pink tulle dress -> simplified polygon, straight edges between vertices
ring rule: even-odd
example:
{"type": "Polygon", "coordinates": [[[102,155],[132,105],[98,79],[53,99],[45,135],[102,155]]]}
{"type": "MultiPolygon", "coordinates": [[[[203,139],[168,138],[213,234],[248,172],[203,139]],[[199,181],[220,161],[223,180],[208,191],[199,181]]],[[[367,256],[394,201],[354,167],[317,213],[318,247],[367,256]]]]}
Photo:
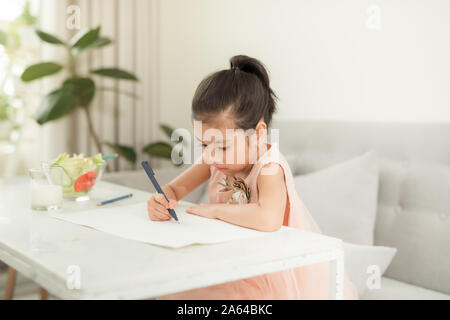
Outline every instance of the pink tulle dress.
{"type": "MultiPolygon", "coordinates": [[[[308,266],[266,274],[245,279],[228,282],[220,284],[161,296],[157,299],[182,299],[191,300],[216,299],[220,300],[235,299],[274,299],[329,299],[329,263],[321,263],[308,266]]],[[[247,185],[251,190],[251,203],[258,202],[257,178],[265,164],[272,162],[280,164],[284,171],[288,197],[283,225],[306,231],[322,233],[296,192],[292,173],[286,159],[275,145],[267,144],[268,149],[254,164],[248,176],[244,179],[247,185]]],[[[226,177],[224,173],[212,166],[209,187],[209,197],[210,203],[226,203],[230,198],[233,190],[228,190],[219,184],[226,177]]],[[[344,299],[358,299],[356,288],[345,274],[344,285],[344,299]]]]}

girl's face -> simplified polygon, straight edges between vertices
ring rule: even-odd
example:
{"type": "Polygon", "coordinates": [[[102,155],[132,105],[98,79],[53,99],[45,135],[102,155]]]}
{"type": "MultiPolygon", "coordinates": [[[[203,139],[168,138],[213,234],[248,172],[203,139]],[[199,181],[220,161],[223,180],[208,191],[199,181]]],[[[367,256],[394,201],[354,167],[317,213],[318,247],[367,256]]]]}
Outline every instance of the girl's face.
{"type": "Polygon", "coordinates": [[[215,167],[219,170],[228,175],[240,172],[246,172],[250,170],[252,165],[257,159],[257,151],[261,152],[258,146],[264,137],[266,125],[263,121],[259,123],[256,129],[246,131],[235,128],[234,121],[227,120],[220,123],[216,121],[212,122],[211,121],[205,122],[197,121],[194,125],[194,130],[195,138],[201,143],[202,149],[202,161],[215,167]]]}

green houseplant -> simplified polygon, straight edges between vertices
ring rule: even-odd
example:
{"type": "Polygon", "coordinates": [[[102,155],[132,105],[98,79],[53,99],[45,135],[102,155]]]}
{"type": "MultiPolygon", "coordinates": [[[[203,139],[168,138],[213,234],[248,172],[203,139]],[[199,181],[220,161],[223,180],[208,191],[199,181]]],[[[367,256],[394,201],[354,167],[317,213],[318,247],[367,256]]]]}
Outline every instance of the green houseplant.
{"type": "MultiPolygon", "coordinates": [[[[35,116],[35,120],[41,125],[61,118],[80,108],[84,111],[88,125],[89,132],[99,153],[103,153],[103,144],[131,163],[135,164],[137,160],[136,151],[130,146],[101,141],[95,131],[90,111],[90,106],[97,90],[94,79],[90,75],[95,75],[130,81],[138,81],[137,77],[131,73],[117,68],[105,68],[90,70],[88,75],[79,75],[77,71],[78,57],[85,52],[101,48],[113,42],[108,38],[100,36],[100,27],[79,32],[67,43],[55,36],[41,30],[36,30],[37,36],[43,41],[52,45],[64,47],[67,51],[68,59],[65,65],[56,62],[48,61],[34,64],[26,68],[21,77],[22,81],[29,82],[56,74],[65,69],[69,71],[69,77],[64,80],[59,88],[47,94],[44,98],[35,116]]],[[[154,157],[171,160],[172,150],[175,146],[168,142],[162,141],[156,141],[145,146],[141,152],[154,157]]],[[[168,124],[160,124],[160,128],[170,140],[173,130],[168,124]]]]}
{"type": "MultiPolygon", "coordinates": [[[[167,160],[171,160],[172,150],[177,147],[174,143],[161,140],[150,143],[143,147],[142,151],[143,153],[153,157],[167,160]]],[[[130,146],[114,144],[106,142],[104,144],[111,148],[115,152],[119,154],[125,159],[134,165],[136,163],[137,159],[136,151],[130,146]]],[[[161,123],[159,126],[160,129],[165,135],[170,141],[174,130],[170,125],[161,123]]],[[[184,163],[177,164],[172,162],[176,166],[180,166],[184,163]]],[[[182,156],[182,150],[179,150],[179,155],[182,156]]],[[[186,141],[182,140],[184,146],[186,141]]]]}
{"type": "MultiPolygon", "coordinates": [[[[171,143],[163,141],[156,141],[148,144],[144,147],[142,151],[147,154],[151,156],[169,160],[171,159],[172,150],[177,146],[171,143]]],[[[168,139],[171,139],[174,129],[170,126],[166,124],[160,124],[159,127],[164,133],[168,139]]],[[[181,166],[183,163],[178,164],[172,163],[176,166],[181,166]]],[[[180,157],[182,154],[182,150],[179,150],[180,157]]],[[[185,144],[185,140],[182,140],[182,143],[185,144]]]]}
{"type": "Polygon", "coordinates": [[[137,77],[131,73],[114,67],[89,70],[89,74],[83,75],[77,73],[77,65],[79,56],[84,53],[92,50],[99,49],[112,43],[111,39],[100,36],[100,27],[81,31],[77,34],[68,42],[63,41],[55,36],[41,30],[36,30],[37,36],[43,41],[52,45],[60,46],[66,49],[68,59],[64,65],[58,62],[48,61],[34,64],[26,68],[21,76],[21,80],[25,82],[30,82],[59,73],[61,70],[65,69],[69,72],[69,76],[64,80],[59,88],[49,93],[44,97],[35,117],[35,120],[41,125],[61,118],[69,114],[80,107],[85,113],[90,135],[93,140],[98,151],[103,153],[103,145],[95,131],[90,111],[90,105],[97,91],[93,75],[112,78],[120,80],[134,81],[138,81],[137,77]]]}

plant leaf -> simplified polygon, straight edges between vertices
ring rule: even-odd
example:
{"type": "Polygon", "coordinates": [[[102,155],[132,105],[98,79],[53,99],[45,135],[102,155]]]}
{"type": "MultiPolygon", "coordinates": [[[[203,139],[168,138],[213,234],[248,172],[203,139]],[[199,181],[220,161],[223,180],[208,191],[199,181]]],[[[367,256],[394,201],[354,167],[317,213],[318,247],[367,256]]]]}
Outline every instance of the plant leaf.
{"type": "Polygon", "coordinates": [[[89,29],[81,31],[74,36],[71,41],[71,49],[75,50],[76,51],[80,51],[92,44],[98,39],[98,37],[100,30],[100,26],[98,27],[93,29],[89,29]]]}
{"type": "Polygon", "coordinates": [[[93,74],[94,74],[107,77],[111,77],[117,79],[130,80],[134,81],[138,81],[137,77],[134,75],[126,71],[116,68],[102,68],[100,69],[93,70],[89,71],[93,74]]]}
{"type": "Polygon", "coordinates": [[[36,121],[41,125],[49,121],[55,120],[60,118],[72,112],[79,105],[79,101],[77,97],[72,90],[64,87],[51,92],[47,95],[43,100],[39,108],[35,117],[36,121]]]}
{"type": "Polygon", "coordinates": [[[160,124],[159,126],[161,130],[165,133],[168,138],[171,139],[172,134],[174,130],[173,128],[172,128],[168,125],[164,124],[160,124]]]}
{"type": "Polygon", "coordinates": [[[81,106],[88,106],[91,102],[95,94],[96,89],[95,84],[93,80],[89,78],[84,78],[79,77],[75,78],[71,78],[64,80],[63,87],[67,88],[73,91],[78,98],[81,106]]]}
{"type": "Polygon", "coordinates": [[[160,141],[152,143],[151,143],[146,146],[143,148],[143,152],[156,157],[168,159],[171,159],[172,147],[171,145],[166,142],[160,141]]]}
{"type": "Polygon", "coordinates": [[[66,45],[65,42],[54,36],[41,30],[37,29],[35,32],[41,40],[51,44],[60,45],[66,45]]]}
{"type": "MultiPolygon", "coordinates": [[[[159,126],[161,130],[165,133],[168,138],[172,141],[172,134],[176,130],[170,126],[166,124],[160,124],[159,126]]],[[[173,140],[174,141],[178,143],[180,143],[181,142],[184,147],[189,147],[189,139],[186,139],[186,137],[182,135],[179,135],[178,140],[173,140]]]]}
{"type": "Polygon", "coordinates": [[[91,44],[86,47],[83,48],[78,50],[79,52],[83,51],[87,51],[100,48],[108,45],[112,43],[111,39],[107,38],[99,38],[96,40],[91,44]]]}
{"type": "Polygon", "coordinates": [[[134,164],[135,163],[137,158],[135,150],[131,147],[123,145],[115,144],[107,142],[103,143],[113,150],[128,161],[134,164]]]}
{"type": "Polygon", "coordinates": [[[54,74],[60,71],[60,70],[64,67],[59,64],[51,62],[42,62],[44,63],[40,63],[32,65],[25,69],[21,76],[21,80],[25,82],[33,81],[34,80],[47,76],[54,74]]]}
{"type": "Polygon", "coordinates": [[[108,38],[99,38],[96,40],[91,44],[83,48],[81,48],[78,50],[79,52],[84,51],[92,50],[98,48],[111,44],[113,42],[108,38]]]}

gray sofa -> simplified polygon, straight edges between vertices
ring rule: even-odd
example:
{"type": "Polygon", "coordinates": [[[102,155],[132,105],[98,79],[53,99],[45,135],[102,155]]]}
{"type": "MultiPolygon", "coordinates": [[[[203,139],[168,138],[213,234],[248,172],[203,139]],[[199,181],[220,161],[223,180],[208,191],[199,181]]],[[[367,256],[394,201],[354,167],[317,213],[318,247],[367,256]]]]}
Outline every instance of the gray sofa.
{"type": "MultiPolygon", "coordinates": [[[[397,253],[382,279],[380,290],[368,290],[362,299],[450,299],[450,124],[362,123],[315,121],[276,121],[272,128],[279,128],[280,148],[287,159],[294,175],[300,175],[322,169],[342,161],[358,156],[369,150],[375,150],[378,156],[380,169],[377,215],[374,236],[374,245],[387,246],[397,248],[397,253]]],[[[144,190],[153,191],[146,176],[139,171],[106,174],[104,180],[118,183],[144,190]]],[[[165,184],[187,167],[158,169],[158,178],[165,184]]],[[[207,202],[205,183],[184,199],[193,202],[207,202]]]]}

